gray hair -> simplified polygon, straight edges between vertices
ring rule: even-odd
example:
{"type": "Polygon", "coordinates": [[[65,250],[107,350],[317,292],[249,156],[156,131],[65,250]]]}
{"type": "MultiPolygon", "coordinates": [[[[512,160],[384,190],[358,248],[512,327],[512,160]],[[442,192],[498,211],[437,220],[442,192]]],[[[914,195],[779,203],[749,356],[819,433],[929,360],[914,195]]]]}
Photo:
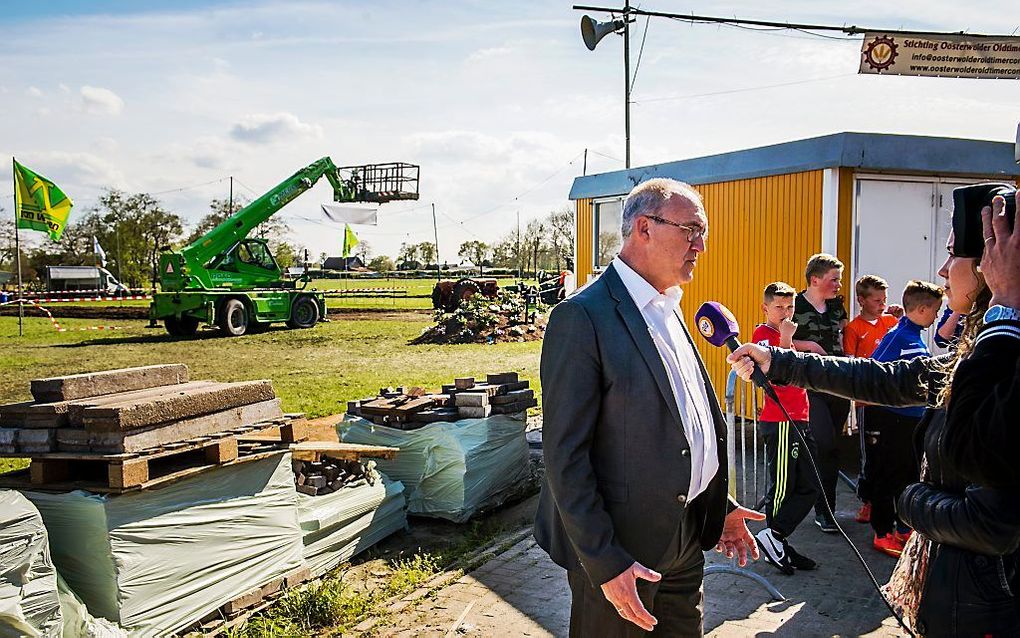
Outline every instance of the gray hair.
{"type": "Polygon", "coordinates": [[[704,208],[702,198],[699,192],[689,184],[669,178],[653,178],[638,184],[628,195],[624,203],[621,219],[621,234],[624,239],[629,237],[633,229],[634,222],[640,215],[657,215],[663,206],[675,195],[684,198],[700,210],[704,208]]]}

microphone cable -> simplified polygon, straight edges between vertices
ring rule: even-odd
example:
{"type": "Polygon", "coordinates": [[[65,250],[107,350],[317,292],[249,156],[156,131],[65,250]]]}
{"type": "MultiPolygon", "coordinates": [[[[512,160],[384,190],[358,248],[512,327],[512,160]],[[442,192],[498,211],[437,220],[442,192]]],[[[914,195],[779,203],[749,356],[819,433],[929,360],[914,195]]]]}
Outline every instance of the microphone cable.
{"type": "MultiPolygon", "coordinates": [[[[825,509],[842,537],[850,547],[864,569],[874,588],[888,609],[896,619],[899,624],[912,638],[916,638],[916,634],[908,627],[902,616],[893,606],[882,591],[881,586],[859,550],[836,519],[835,514],[824,495],[824,493],[820,493],[820,498],[825,504],[825,509]]],[[[784,415],[793,426],[799,440],[805,449],[819,489],[822,490],[822,481],[813,453],[796,421],[792,418],[775,391],[770,381],[767,380],[762,372],[758,381],[752,383],[762,389],[780,408],[784,415]]],[[[761,368],[750,356],[746,355],[752,363],[756,371],[761,372],[761,368]]]]}

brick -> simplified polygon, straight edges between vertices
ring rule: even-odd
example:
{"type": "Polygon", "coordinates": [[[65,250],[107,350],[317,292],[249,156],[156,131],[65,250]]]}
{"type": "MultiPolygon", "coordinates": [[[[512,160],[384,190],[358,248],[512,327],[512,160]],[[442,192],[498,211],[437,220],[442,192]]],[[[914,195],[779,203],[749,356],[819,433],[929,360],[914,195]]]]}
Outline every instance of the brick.
{"type": "Polygon", "coordinates": [[[47,403],[72,400],[146,388],[183,383],[188,381],[188,367],[182,364],[168,364],[111,370],[107,371],[33,380],[31,384],[32,395],[39,403],[47,403]]]}
{"type": "Polygon", "coordinates": [[[458,407],[458,418],[484,418],[490,416],[492,407],[487,405],[480,407],[458,407]]]}
{"type": "Polygon", "coordinates": [[[502,372],[504,373],[488,374],[486,380],[486,384],[498,385],[516,383],[520,380],[517,372],[502,372]]]}
{"type": "Polygon", "coordinates": [[[238,597],[228,602],[222,606],[223,612],[229,616],[235,615],[241,613],[246,609],[253,606],[262,600],[262,591],[260,587],[255,587],[238,597]]]}
{"type": "Polygon", "coordinates": [[[504,395],[496,396],[491,398],[490,403],[494,405],[500,405],[511,404],[534,399],[534,391],[530,389],[511,391],[504,395]]]}
{"type": "Polygon", "coordinates": [[[285,587],[288,589],[294,588],[307,580],[311,578],[311,569],[306,566],[294,570],[288,573],[284,576],[285,580],[285,587]]]}
{"type": "Polygon", "coordinates": [[[458,407],[483,407],[489,405],[489,397],[487,393],[467,392],[462,392],[455,395],[455,405],[458,407]]]}
{"type": "Polygon", "coordinates": [[[18,451],[28,454],[53,452],[55,450],[56,444],[55,429],[21,429],[17,431],[17,445],[18,451]]]}
{"type": "Polygon", "coordinates": [[[454,387],[459,390],[464,390],[472,388],[475,384],[475,378],[465,377],[467,378],[459,378],[455,379],[454,387]]]}

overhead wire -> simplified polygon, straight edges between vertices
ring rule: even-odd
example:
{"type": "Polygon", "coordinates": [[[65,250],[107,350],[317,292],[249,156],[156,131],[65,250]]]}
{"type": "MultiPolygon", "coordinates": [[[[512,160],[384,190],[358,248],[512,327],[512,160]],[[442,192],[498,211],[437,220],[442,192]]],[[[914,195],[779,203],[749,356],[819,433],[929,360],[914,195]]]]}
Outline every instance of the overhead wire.
{"type": "Polygon", "coordinates": [[[858,74],[839,74],[841,75],[830,76],[819,78],[814,78],[788,82],[724,90],[695,94],[646,98],[639,100],[632,100],[632,103],[637,104],[666,101],[690,99],[737,93],[754,91],[819,82],[856,76],[858,74]]]}

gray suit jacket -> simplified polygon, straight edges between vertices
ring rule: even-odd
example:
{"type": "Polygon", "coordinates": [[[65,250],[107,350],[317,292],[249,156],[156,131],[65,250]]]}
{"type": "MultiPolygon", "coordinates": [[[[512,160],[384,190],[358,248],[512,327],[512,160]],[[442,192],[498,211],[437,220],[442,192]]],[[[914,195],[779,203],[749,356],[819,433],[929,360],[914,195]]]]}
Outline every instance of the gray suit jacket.
{"type": "Polygon", "coordinates": [[[719,450],[719,470],[705,492],[691,503],[685,503],[691,474],[690,451],[666,371],[643,318],[615,269],[611,265],[597,281],[554,308],[545,334],[541,362],[543,401],[543,446],[546,472],[535,524],[535,537],[556,563],[570,571],[582,566],[595,588],[618,575],[636,561],[655,570],[675,557],[664,556],[680,523],[683,506],[695,508],[691,520],[702,522],[699,539],[706,551],[718,543],[727,509],[727,467],[724,419],[700,356],[698,360],[708,391],[719,450]]]}

